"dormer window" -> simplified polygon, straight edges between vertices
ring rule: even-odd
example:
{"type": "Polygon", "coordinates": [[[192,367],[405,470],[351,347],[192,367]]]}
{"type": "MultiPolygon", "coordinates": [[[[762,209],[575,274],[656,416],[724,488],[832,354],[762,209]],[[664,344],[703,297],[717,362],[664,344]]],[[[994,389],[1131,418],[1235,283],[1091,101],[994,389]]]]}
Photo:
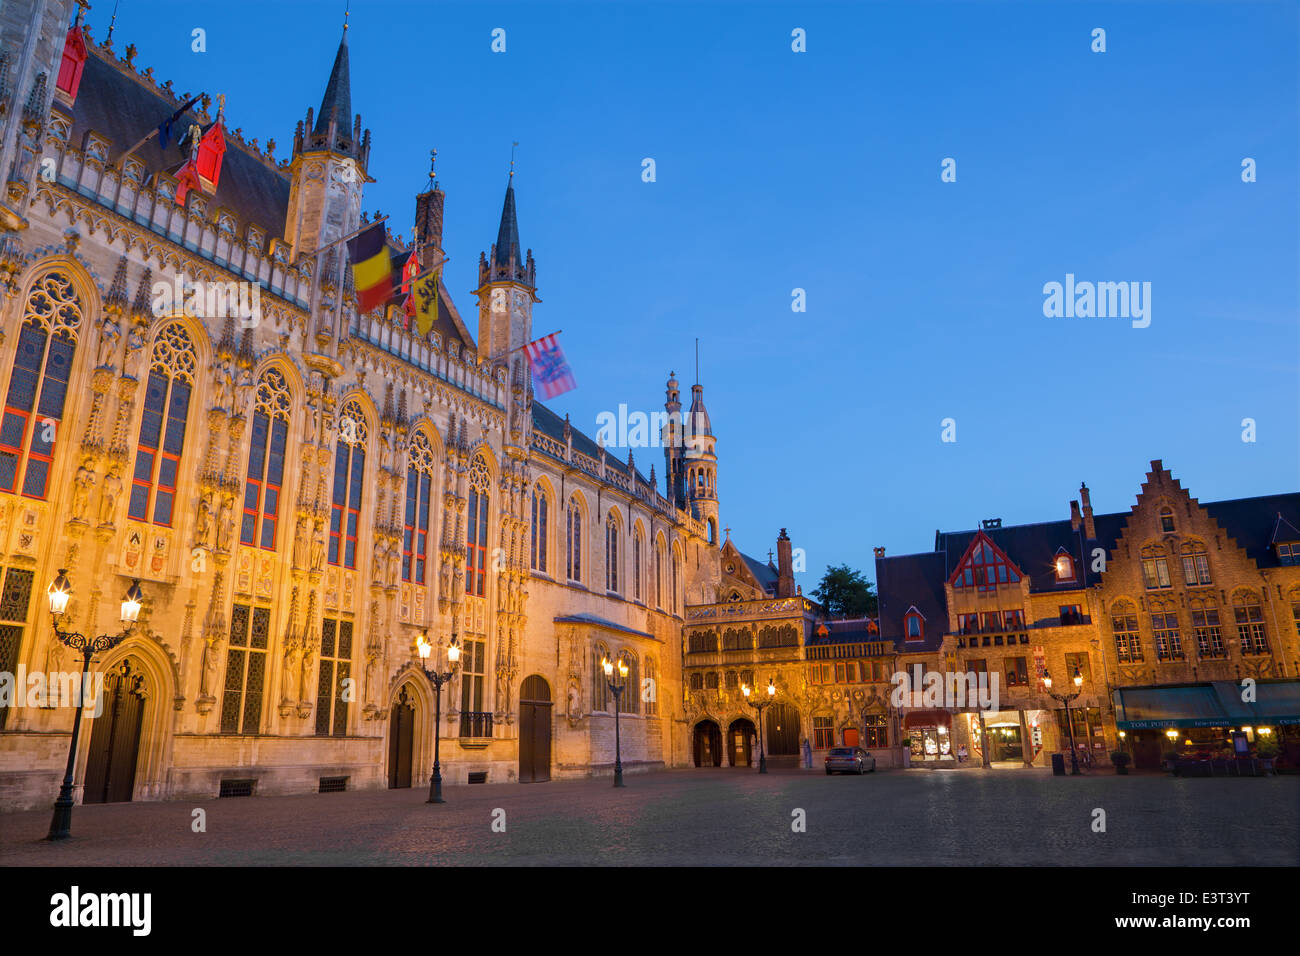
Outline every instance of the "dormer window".
{"type": "Polygon", "coordinates": [[[1175,531],[1173,512],[1168,506],[1160,509],[1160,524],[1162,533],[1171,533],[1175,531]]]}
{"type": "Polygon", "coordinates": [[[1055,580],[1059,583],[1073,582],[1076,578],[1073,561],[1070,555],[1062,547],[1055,556],[1054,561],[1055,580]]]}
{"type": "Polygon", "coordinates": [[[904,615],[904,632],[906,641],[919,641],[924,639],[924,617],[913,607],[904,615]]]}
{"type": "Polygon", "coordinates": [[[1279,563],[1284,566],[1300,565],[1300,542],[1289,542],[1277,544],[1277,551],[1279,563]]]}

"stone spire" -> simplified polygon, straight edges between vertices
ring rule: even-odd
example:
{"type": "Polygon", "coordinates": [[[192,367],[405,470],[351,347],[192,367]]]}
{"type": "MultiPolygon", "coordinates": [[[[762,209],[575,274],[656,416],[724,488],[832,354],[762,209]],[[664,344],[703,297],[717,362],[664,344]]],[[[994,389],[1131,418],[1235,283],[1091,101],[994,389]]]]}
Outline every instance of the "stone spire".
{"type": "Polygon", "coordinates": [[[350,78],[348,40],[348,26],[345,22],[341,39],[313,130],[314,135],[327,135],[332,121],[347,134],[352,123],[352,114],[350,94],[350,78]]]}

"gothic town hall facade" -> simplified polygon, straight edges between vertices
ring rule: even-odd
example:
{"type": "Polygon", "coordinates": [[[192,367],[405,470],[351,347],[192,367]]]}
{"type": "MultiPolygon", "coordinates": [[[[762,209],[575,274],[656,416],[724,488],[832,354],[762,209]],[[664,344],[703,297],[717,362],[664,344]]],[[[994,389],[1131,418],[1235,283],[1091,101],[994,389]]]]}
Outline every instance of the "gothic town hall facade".
{"type": "MultiPolygon", "coordinates": [[[[530,780],[610,772],[614,759],[614,705],[600,665],[605,654],[628,662],[628,690],[619,701],[623,763],[633,770],[693,762],[681,661],[685,607],[719,602],[724,588],[712,433],[698,384],[687,411],[701,438],[691,447],[666,450],[662,483],[613,456],[536,400],[522,347],[532,338],[538,267],[519,241],[514,188],[507,189],[494,243],[480,258],[475,335],[443,285],[434,328],[421,336],[397,305],[358,315],[341,239],[359,230],[371,140],[351,106],[346,29],[319,105],[291,133],[289,156],[240,135],[219,100],[188,101],[135,62],[136,48],[95,40],[67,0],[8,0],[0,10],[0,216],[0,388],[6,396],[0,433],[0,672],[77,672],[80,658],[54,638],[45,589],[62,569],[73,584],[65,627],[90,635],[117,633],[120,596],[138,579],[145,606],[129,638],[94,661],[105,677],[103,711],[84,726],[75,770],[83,801],[155,799],[425,784],[430,777],[436,731],[448,782],[530,780]],[[463,650],[459,670],[443,690],[441,728],[416,645],[425,634],[439,660],[453,634],[463,650]],[[179,144],[141,138],[172,116],[179,144]]],[[[42,806],[57,789],[69,745],[72,709],[18,700],[0,711],[0,806],[42,806]]],[[[429,269],[444,256],[443,194],[433,181],[416,199],[414,243],[388,238],[393,260],[429,269]]],[[[677,380],[669,379],[665,410],[682,412],[677,380]]]]}

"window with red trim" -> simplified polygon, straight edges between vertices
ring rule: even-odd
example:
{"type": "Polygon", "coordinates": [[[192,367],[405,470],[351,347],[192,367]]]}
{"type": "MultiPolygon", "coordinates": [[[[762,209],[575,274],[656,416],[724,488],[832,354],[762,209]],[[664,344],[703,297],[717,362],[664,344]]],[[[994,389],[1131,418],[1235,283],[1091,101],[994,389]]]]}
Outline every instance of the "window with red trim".
{"type": "Polygon", "coordinates": [[[956,588],[974,587],[981,591],[995,590],[997,586],[1020,581],[1020,576],[1014,565],[988,539],[984,534],[979,533],[952,578],[952,585],[956,588]]]}
{"type": "Polygon", "coordinates": [[[130,518],[166,527],[172,525],[180,461],[183,451],[188,409],[196,363],[194,350],[189,334],[180,323],[173,323],[161,329],[155,342],[143,406],[128,512],[130,518]]]}
{"type": "Polygon", "coordinates": [[[904,617],[904,632],[906,641],[918,641],[924,639],[924,619],[921,614],[914,609],[907,611],[904,617]]]}
{"type": "Polygon", "coordinates": [[[339,421],[339,436],[336,443],[336,456],[331,509],[331,520],[328,561],[332,565],[355,569],[360,507],[363,495],[365,464],[365,444],[368,432],[364,413],[359,404],[354,401],[345,406],[339,421]]]}
{"type": "Polygon", "coordinates": [[[434,457],[431,445],[423,432],[416,432],[409,455],[406,485],[406,501],[403,536],[402,580],[421,584],[426,584],[427,545],[430,517],[430,505],[434,457]]]}
{"type": "Polygon", "coordinates": [[[490,477],[487,467],[481,456],[476,456],[471,463],[470,471],[466,549],[467,562],[466,577],[466,594],[482,597],[485,593],[486,569],[486,556],[488,536],[488,513],[490,477]]]}
{"type": "Polygon", "coordinates": [[[69,378],[82,316],[81,302],[68,275],[53,271],[37,280],[28,296],[0,426],[0,491],[20,491],[25,496],[44,500],[48,496],[56,436],[64,413],[69,378]]]}
{"type": "Polygon", "coordinates": [[[276,548],[280,496],[282,492],[288,425],[288,414],[291,403],[287,382],[279,369],[267,369],[259,380],[255,405],[241,529],[241,543],[269,550],[276,548]]]}

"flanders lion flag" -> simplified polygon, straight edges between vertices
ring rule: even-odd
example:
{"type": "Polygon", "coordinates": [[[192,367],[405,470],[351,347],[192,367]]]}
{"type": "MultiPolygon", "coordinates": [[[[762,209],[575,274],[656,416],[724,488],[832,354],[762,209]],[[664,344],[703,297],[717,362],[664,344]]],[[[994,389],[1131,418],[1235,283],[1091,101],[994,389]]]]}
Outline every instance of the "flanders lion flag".
{"type": "Polygon", "coordinates": [[[412,284],[411,298],[414,312],[416,329],[421,336],[426,336],[433,327],[438,315],[438,296],[440,269],[436,269],[430,273],[415,280],[412,284]]]}

